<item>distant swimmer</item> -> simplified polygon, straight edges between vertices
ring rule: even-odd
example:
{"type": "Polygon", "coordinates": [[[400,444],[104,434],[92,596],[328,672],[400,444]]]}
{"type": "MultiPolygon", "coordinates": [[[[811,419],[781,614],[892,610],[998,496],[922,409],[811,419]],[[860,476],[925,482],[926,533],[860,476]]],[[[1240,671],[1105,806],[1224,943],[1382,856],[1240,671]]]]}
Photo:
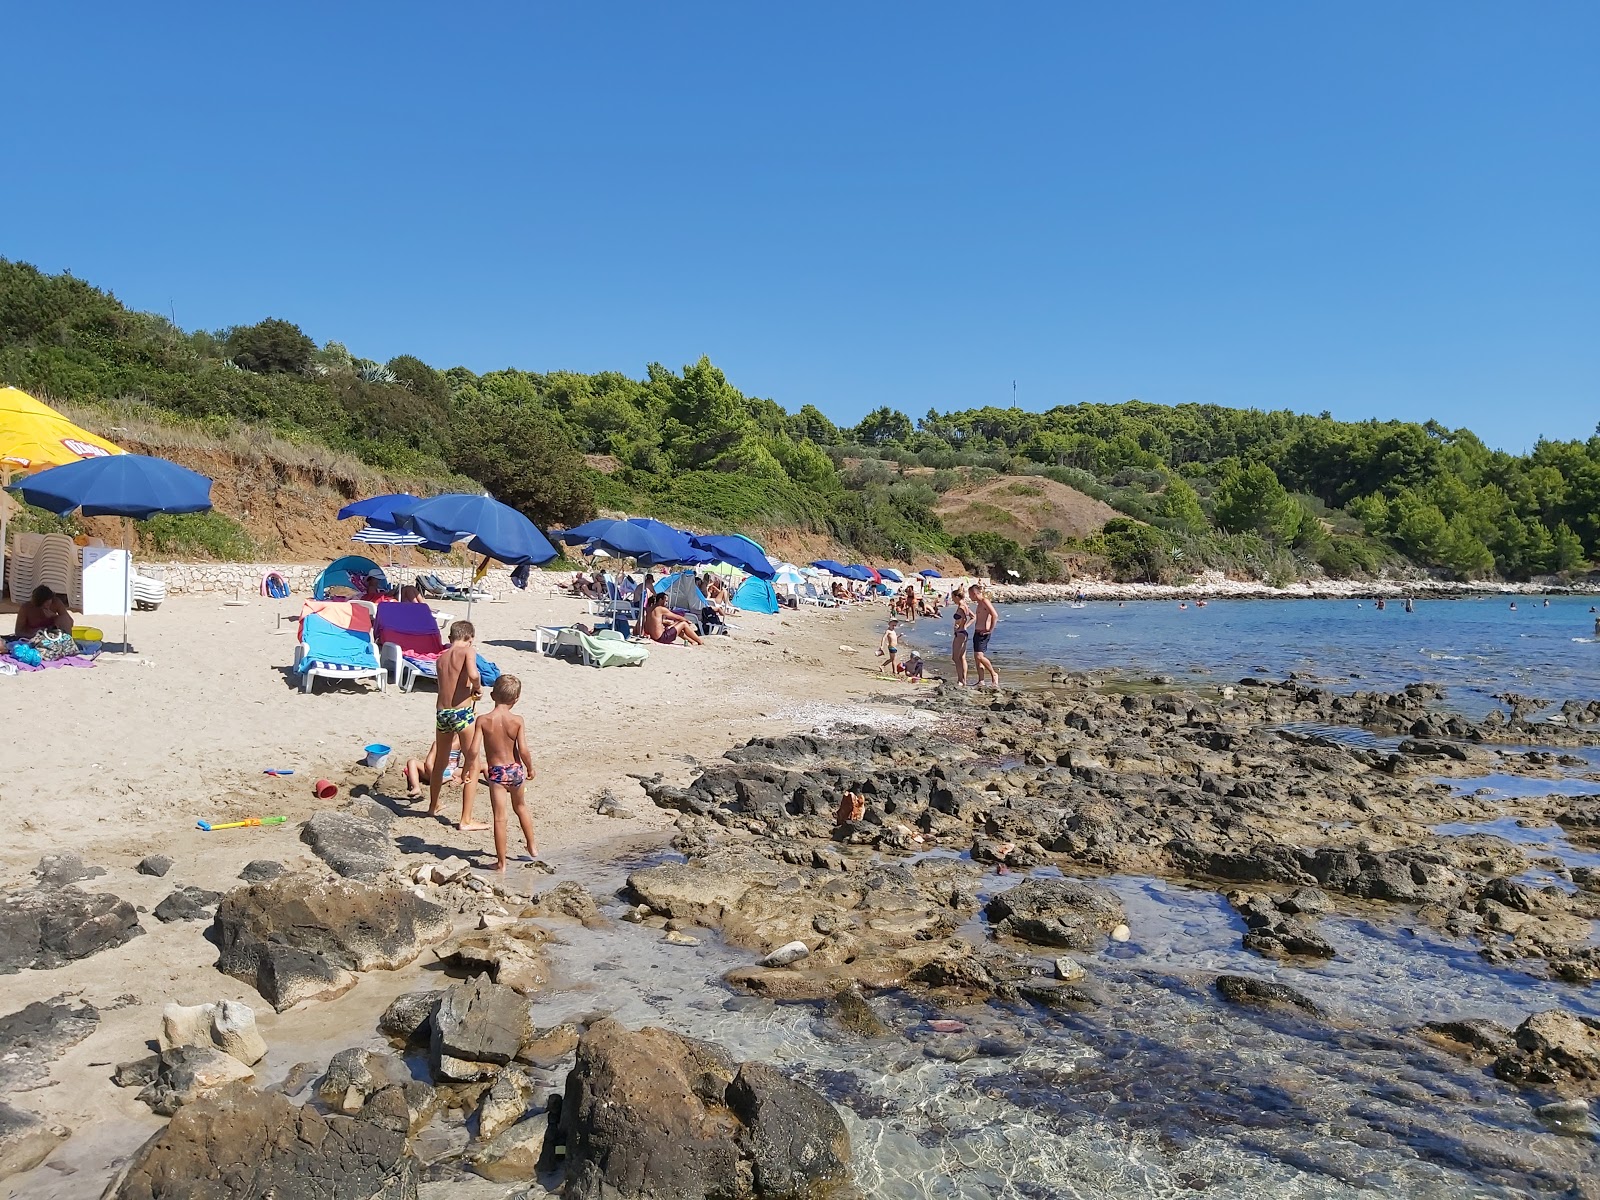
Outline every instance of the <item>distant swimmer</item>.
{"type": "Polygon", "coordinates": [[[1386,600],[1381,597],[1376,600],[1375,608],[1380,611],[1384,611],[1386,608],[1386,600]]]}
{"type": "Polygon", "coordinates": [[[1412,613],[1415,611],[1413,598],[1407,597],[1404,603],[1404,611],[1407,613],[1412,613]]]}
{"type": "Polygon", "coordinates": [[[1187,602],[1180,601],[1177,607],[1181,610],[1187,610],[1188,606],[1187,602]]]}
{"type": "Polygon", "coordinates": [[[1550,601],[1547,597],[1543,602],[1543,607],[1547,608],[1550,607],[1550,601]]]}
{"type": "Polygon", "coordinates": [[[1517,611],[1517,604],[1513,600],[1509,605],[1510,611],[1517,611]]]}
{"type": "Polygon", "coordinates": [[[1202,599],[1196,602],[1196,608],[1203,608],[1207,606],[1208,601],[1202,599]]]}

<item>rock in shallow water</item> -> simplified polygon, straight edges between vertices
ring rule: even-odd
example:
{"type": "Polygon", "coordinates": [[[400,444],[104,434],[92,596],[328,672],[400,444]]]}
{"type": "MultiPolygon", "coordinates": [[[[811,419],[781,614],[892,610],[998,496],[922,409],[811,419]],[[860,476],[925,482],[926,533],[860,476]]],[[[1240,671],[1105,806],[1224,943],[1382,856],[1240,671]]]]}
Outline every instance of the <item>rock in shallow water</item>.
{"type": "Polygon", "coordinates": [[[1319,1007],[1298,991],[1284,984],[1235,975],[1219,975],[1215,982],[1218,993],[1231,1003],[1271,1009],[1293,1009],[1313,1015],[1320,1015],[1319,1007]]]}
{"type": "Polygon", "coordinates": [[[1106,937],[1124,923],[1124,912],[1120,901],[1105,888],[1071,879],[1029,878],[1010,889],[994,896],[984,910],[997,931],[1035,944],[1080,950],[1095,950],[1104,945],[1106,937]]]}
{"type": "Polygon", "coordinates": [[[1581,1016],[1561,1010],[1547,1010],[1530,1015],[1513,1034],[1515,1047],[1496,1059],[1493,1069],[1500,1078],[1528,1087],[1547,1089],[1565,1097],[1600,1097],[1600,1018],[1581,1016]]]}
{"type": "Polygon", "coordinates": [[[614,1020],[602,1019],[584,1032],[553,1135],[566,1146],[566,1200],[608,1200],[639,1197],[799,1197],[821,1195],[848,1175],[849,1136],[837,1111],[818,1093],[762,1063],[738,1064],[721,1048],[652,1027],[633,1033],[614,1020]]]}

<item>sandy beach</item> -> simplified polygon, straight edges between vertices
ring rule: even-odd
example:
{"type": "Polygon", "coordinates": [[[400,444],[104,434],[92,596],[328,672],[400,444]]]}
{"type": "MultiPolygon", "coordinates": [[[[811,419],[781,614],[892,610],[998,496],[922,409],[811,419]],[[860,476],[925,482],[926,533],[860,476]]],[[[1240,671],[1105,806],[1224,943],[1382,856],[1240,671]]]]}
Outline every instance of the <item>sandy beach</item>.
{"type": "MultiPolygon", "coordinates": [[[[364,787],[403,806],[400,764],[426,748],[436,699],[431,684],[408,694],[353,683],[304,695],[285,671],[293,656],[295,599],[226,604],[221,596],[174,596],[158,612],[132,615],[130,659],[109,652],[90,670],[61,669],[0,680],[11,699],[7,763],[0,794],[12,823],[0,860],[7,890],[31,885],[30,870],[46,855],[70,850],[106,872],[80,886],[121,896],[147,912],[180,885],[227,892],[249,860],[272,859],[291,867],[314,863],[297,823],[364,787]],[[284,826],[204,833],[195,824],[272,815],[290,818],[284,826]],[[395,747],[383,777],[360,762],[370,741],[395,747]],[[140,875],[135,866],[152,853],[175,861],[165,879],[140,875]],[[323,805],[312,796],[312,781],[324,777],[340,785],[340,797],[323,805]],[[267,768],[293,769],[291,777],[264,776],[267,768]]],[[[600,670],[536,654],[532,628],[583,619],[583,603],[551,594],[538,578],[528,593],[512,592],[472,610],[481,652],[524,683],[519,711],[526,717],[539,776],[530,792],[542,854],[563,878],[578,878],[601,846],[664,841],[671,824],[644,796],[632,774],[688,780],[695,765],[750,737],[896,713],[889,702],[907,689],[874,677],[873,655],[884,608],[736,616],[733,636],[709,638],[705,647],[656,646],[644,667],[600,670]],[[625,820],[596,814],[594,801],[607,787],[635,817],[625,820]]],[[[205,921],[161,923],[144,915],[145,934],[123,946],[50,970],[0,976],[0,1013],[64,993],[101,1009],[99,1028],[55,1063],[50,1078],[10,1099],[74,1132],[46,1165],[0,1182],[0,1196],[66,1200],[99,1195],[118,1160],[164,1123],[129,1091],[109,1085],[111,1066],[147,1054],[165,1003],[240,999],[254,1006],[272,1052],[257,1072],[263,1083],[279,1078],[294,1062],[326,1056],[371,1034],[374,1017],[422,969],[369,973],[344,997],[275,1014],[250,987],[217,971],[205,921]]],[[[425,803],[395,820],[396,839],[415,861],[458,854],[492,867],[492,839],[424,817],[425,803]]],[[[521,892],[548,886],[551,876],[514,865],[508,883],[521,892]]],[[[459,789],[446,787],[445,808],[452,821],[459,813],[459,789]]],[[[489,818],[488,789],[482,788],[475,815],[489,818]]]]}

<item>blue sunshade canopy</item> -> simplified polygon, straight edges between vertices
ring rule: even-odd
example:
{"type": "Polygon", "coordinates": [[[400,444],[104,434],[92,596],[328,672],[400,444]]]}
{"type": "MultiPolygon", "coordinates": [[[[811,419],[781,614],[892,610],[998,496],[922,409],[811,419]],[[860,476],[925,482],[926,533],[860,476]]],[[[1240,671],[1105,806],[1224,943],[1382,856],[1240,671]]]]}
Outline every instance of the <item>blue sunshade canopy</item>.
{"type": "Polygon", "coordinates": [[[211,510],[211,479],[163,459],[133,453],[88,459],[43,471],[12,486],[9,490],[27,503],[62,516],[78,510],[85,516],[117,516],[143,520],[160,513],[182,514],[211,510]]]}
{"type": "Polygon", "coordinates": [[[398,530],[398,517],[421,502],[419,498],[410,494],[400,493],[380,495],[353,502],[340,509],[336,517],[341,520],[351,517],[358,516],[366,518],[369,525],[382,529],[398,530]]]}
{"type": "Polygon", "coordinates": [[[751,540],[740,535],[707,535],[693,537],[692,544],[697,548],[708,553],[717,561],[728,563],[764,580],[772,580],[776,574],[776,570],[759,546],[751,540]]]}
{"type": "Polygon", "coordinates": [[[557,551],[528,519],[514,509],[487,496],[464,494],[448,494],[423,501],[398,517],[399,526],[422,535],[430,545],[448,546],[465,540],[470,552],[486,555],[508,565],[537,564],[556,558],[557,551]]]}
{"type": "Polygon", "coordinates": [[[934,569],[925,569],[919,572],[919,575],[928,578],[943,578],[942,574],[938,571],[934,569]]]}

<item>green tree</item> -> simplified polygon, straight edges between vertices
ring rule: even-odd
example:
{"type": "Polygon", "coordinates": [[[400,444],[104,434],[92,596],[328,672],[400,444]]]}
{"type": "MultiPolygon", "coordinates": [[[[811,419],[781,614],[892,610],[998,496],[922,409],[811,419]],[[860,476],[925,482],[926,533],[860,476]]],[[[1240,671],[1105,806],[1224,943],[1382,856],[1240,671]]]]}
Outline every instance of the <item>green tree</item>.
{"type": "Polygon", "coordinates": [[[594,487],[592,476],[581,456],[543,412],[536,409],[500,405],[490,401],[462,407],[456,415],[450,467],[482,484],[495,498],[525,514],[540,528],[563,527],[583,522],[595,516],[594,487]]]}
{"type": "Polygon", "coordinates": [[[839,429],[832,421],[811,404],[803,404],[792,419],[792,434],[797,439],[807,440],[824,447],[837,445],[842,441],[839,429]]]}
{"type": "Polygon", "coordinates": [[[1300,508],[1284,488],[1271,468],[1263,463],[1256,463],[1227,475],[1217,488],[1214,515],[1219,526],[1231,533],[1254,532],[1281,542],[1290,542],[1299,530],[1300,508]]]}
{"type": "Polygon", "coordinates": [[[226,348],[234,363],[243,369],[258,374],[286,373],[299,375],[308,372],[316,345],[297,325],[277,318],[268,318],[254,325],[236,327],[230,330],[226,342],[226,348]]]}
{"type": "Polygon", "coordinates": [[[1194,534],[1205,533],[1208,525],[1197,494],[1192,486],[1181,477],[1172,477],[1158,497],[1156,514],[1183,532],[1194,534]]]}
{"type": "Polygon", "coordinates": [[[448,402],[450,395],[450,387],[443,375],[413,355],[400,355],[390,360],[386,365],[396,382],[417,397],[441,406],[448,402]]]}
{"type": "Polygon", "coordinates": [[[851,432],[854,441],[866,446],[902,445],[910,441],[914,431],[909,417],[897,410],[885,406],[870,411],[851,432]]]}
{"type": "Polygon", "coordinates": [[[1577,570],[1584,566],[1587,560],[1582,541],[1578,536],[1565,522],[1560,522],[1553,533],[1552,564],[1554,570],[1561,572],[1569,572],[1577,570]]]}

